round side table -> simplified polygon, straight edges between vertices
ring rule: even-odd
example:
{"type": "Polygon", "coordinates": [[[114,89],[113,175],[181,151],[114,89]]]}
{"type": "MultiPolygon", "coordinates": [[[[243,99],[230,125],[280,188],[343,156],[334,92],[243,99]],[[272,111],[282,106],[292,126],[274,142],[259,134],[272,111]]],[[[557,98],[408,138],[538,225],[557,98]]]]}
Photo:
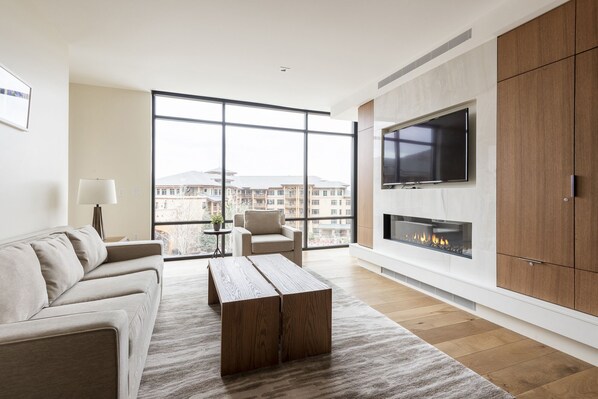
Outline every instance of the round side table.
{"type": "Polygon", "coordinates": [[[224,257],[224,253],[223,252],[219,247],[219,239],[221,235],[223,236],[231,233],[232,229],[223,229],[221,228],[220,230],[216,230],[210,229],[204,230],[203,233],[209,235],[215,235],[216,237],[216,248],[213,253],[212,257],[217,257],[219,256],[224,257]]]}

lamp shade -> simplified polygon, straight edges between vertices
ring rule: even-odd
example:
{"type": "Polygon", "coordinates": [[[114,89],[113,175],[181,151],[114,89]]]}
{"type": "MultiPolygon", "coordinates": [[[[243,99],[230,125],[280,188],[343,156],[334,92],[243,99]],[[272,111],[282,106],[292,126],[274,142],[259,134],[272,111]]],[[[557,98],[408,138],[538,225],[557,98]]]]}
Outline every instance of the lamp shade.
{"type": "Polygon", "coordinates": [[[78,204],[113,204],[117,203],[115,185],[115,181],[111,179],[80,179],[78,193],[78,204]]]}

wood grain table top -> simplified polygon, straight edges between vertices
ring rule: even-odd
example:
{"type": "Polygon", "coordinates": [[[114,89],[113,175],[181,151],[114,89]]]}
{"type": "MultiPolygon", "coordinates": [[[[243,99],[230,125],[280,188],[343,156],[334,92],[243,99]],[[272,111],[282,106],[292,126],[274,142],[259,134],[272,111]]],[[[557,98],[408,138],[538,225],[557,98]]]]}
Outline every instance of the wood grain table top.
{"type": "Polygon", "coordinates": [[[224,258],[210,259],[209,266],[218,295],[221,304],[246,300],[250,300],[259,298],[278,297],[279,295],[272,286],[245,257],[234,257],[230,258],[224,258]]]}
{"type": "Polygon", "coordinates": [[[248,257],[257,269],[274,285],[281,295],[287,295],[332,289],[317,279],[310,273],[295,264],[280,254],[270,254],[268,255],[258,255],[248,257]]]}

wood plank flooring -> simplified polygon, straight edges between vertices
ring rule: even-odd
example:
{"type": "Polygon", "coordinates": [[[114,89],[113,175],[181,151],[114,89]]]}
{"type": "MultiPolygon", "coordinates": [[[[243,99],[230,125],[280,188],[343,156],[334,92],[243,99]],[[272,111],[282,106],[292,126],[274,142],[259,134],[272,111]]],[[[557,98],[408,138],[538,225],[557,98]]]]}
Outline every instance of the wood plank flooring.
{"type": "Polygon", "coordinates": [[[304,267],[313,270],[436,347],[515,396],[524,399],[573,399],[598,398],[598,368],[580,360],[471,314],[358,266],[355,259],[349,256],[349,250],[339,249],[310,251],[304,252],[304,267]]]}

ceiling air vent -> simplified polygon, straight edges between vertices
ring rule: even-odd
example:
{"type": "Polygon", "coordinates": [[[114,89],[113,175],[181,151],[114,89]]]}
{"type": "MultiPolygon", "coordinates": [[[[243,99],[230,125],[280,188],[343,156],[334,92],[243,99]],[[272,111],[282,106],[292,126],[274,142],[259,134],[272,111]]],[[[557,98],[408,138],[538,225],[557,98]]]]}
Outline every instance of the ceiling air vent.
{"type": "Polygon", "coordinates": [[[441,55],[464,42],[468,40],[472,37],[472,28],[462,33],[428,53],[377,83],[379,89],[412,71],[424,64],[441,55]]]}

